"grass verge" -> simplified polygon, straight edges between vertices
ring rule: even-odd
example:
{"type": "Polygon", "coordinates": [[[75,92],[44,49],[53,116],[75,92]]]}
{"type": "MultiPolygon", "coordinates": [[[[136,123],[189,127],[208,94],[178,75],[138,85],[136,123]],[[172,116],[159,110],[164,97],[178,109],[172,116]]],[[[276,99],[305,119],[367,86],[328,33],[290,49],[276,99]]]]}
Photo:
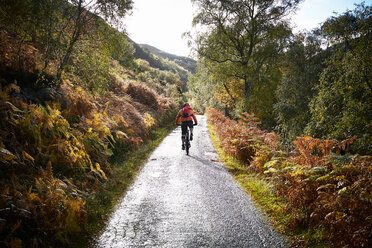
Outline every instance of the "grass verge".
{"type": "Polygon", "coordinates": [[[269,217],[269,220],[277,231],[287,236],[291,241],[291,247],[331,248],[326,243],[323,234],[323,230],[316,230],[309,228],[299,229],[292,231],[288,228],[294,218],[293,214],[288,210],[285,200],[278,196],[275,189],[275,185],[267,178],[261,177],[257,174],[249,172],[246,165],[245,165],[240,161],[224,152],[215,129],[209,122],[208,126],[213,144],[219,155],[220,160],[224,163],[226,167],[234,177],[234,178],[253,199],[255,205],[269,217]]]}
{"type": "Polygon", "coordinates": [[[114,176],[93,195],[88,197],[87,204],[88,214],[87,212],[86,234],[83,238],[82,234],[76,239],[78,243],[74,243],[69,247],[90,247],[93,239],[105,226],[108,218],[119,200],[124,196],[127,189],[131,185],[140,169],[143,167],[151,153],[155,150],[166,136],[175,128],[172,124],[152,131],[150,138],[136,150],[115,154],[110,161],[114,176]]]}

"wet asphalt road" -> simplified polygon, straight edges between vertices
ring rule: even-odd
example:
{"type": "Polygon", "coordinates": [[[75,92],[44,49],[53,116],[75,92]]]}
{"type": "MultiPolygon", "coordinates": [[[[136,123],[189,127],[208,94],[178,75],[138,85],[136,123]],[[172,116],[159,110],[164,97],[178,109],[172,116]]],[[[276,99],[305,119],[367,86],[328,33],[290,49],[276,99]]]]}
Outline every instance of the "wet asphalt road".
{"type": "Polygon", "coordinates": [[[267,223],[260,213],[252,204],[250,198],[234,181],[222,164],[216,161],[217,155],[210,138],[205,116],[198,116],[199,125],[194,128],[194,140],[190,149],[190,157],[181,150],[180,126],[170,134],[153,153],[122,201],[112,215],[106,229],[97,240],[96,247],[256,247],[287,247],[286,243],[267,223]]]}

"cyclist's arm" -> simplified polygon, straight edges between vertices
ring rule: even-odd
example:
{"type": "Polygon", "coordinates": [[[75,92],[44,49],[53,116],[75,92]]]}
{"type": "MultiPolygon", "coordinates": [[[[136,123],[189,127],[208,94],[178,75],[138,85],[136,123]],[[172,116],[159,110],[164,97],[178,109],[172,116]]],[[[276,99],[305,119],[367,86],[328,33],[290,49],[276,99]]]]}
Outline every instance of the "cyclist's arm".
{"type": "Polygon", "coordinates": [[[179,112],[176,118],[175,124],[178,125],[178,123],[181,117],[181,113],[179,112]]]}
{"type": "Polygon", "coordinates": [[[194,121],[194,125],[197,125],[197,120],[195,115],[193,112],[192,117],[194,121]]]}

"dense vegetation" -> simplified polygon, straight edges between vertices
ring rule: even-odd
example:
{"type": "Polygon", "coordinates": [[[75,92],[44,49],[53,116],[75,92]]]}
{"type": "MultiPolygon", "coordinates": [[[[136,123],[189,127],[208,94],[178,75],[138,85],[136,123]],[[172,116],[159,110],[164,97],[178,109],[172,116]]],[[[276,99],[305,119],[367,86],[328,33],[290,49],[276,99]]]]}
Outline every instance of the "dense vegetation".
{"type": "Polygon", "coordinates": [[[290,153],[282,146],[278,135],[273,132],[269,133],[258,128],[259,124],[258,119],[248,114],[242,115],[238,121],[232,120],[216,109],[207,109],[208,119],[219,139],[221,147],[226,154],[233,157],[236,161],[229,163],[228,167],[241,183],[256,196],[259,202],[263,202],[270,215],[282,226],[281,230],[292,237],[292,247],[368,247],[372,241],[372,222],[370,221],[372,208],[371,193],[372,173],[371,169],[372,157],[366,156],[343,154],[345,148],[354,142],[355,138],[340,141],[316,139],[308,136],[297,137],[293,144],[293,149],[290,153]],[[262,194],[255,195],[255,190],[262,190],[266,183],[270,189],[262,194]],[[252,179],[257,182],[257,178],[261,178],[259,189],[255,189],[252,179]],[[271,198],[270,201],[262,201],[262,198],[271,198]]]}
{"type": "Polygon", "coordinates": [[[304,133],[316,138],[344,140],[356,135],[358,139],[352,147],[353,151],[363,154],[371,154],[372,146],[372,98],[371,77],[372,51],[370,41],[372,37],[372,20],[371,7],[363,3],[344,13],[328,18],[319,28],[308,33],[293,33],[286,17],[292,11],[299,1],[214,1],[194,0],[201,10],[194,20],[194,24],[205,26],[205,31],[194,37],[194,45],[199,57],[197,72],[189,81],[190,96],[193,96],[193,104],[200,112],[210,105],[225,111],[225,113],[235,118],[244,112],[252,113],[262,121],[262,127],[269,130],[276,130],[288,144],[304,133]]]}
{"type": "Polygon", "coordinates": [[[202,27],[200,32],[192,38],[198,57],[198,67],[195,75],[191,76],[188,85],[192,105],[200,112],[206,112],[220,143],[221,150],[230,158],[224,160],[241,184],[268,210],[284,231],[293,237],[293,247],[368,247],[372,241],[371,233],[372,199],[371,189],[372,149],[372,97],[371,72],[372,6],[364,4],[355,5],[355,9],[330,17],[318,28],[310,32],[293,33],[287,15],[293,11],[299,2],[295,0],[277,1],[266,0],[260,1],[244,0],[240,1],[204,0],[194,0],[200,11],[194,19],[194,24],[202,27]]]}
{"type": "Polygon", "coordinates": [[[82,240],[87,232],[88,221],[98,221],[91,218],[104,218],[101,210],[109,200],[109,195],[101,193],[107,187],[116,187],[113,182],[127,185],[135,168],[120,168],[121,163],[110,164],[110,158],[119,157],[124,161],[128,152],[136,149],[148,139],[156,128],[170,122],[182,97],[182,83],[179,74],[150,67],[148,61],[135,59],[133,46],[126,35],[111,26],[120,24],[119,19],[131,11],[132,0],[95,1],[31,0],[0,1],[0,196],[0,246],[17,247],[54,247],[68,245],[73,241],[82,240]],[[117,182],[118,172],[129,171],[123,181],[117,182]]]}

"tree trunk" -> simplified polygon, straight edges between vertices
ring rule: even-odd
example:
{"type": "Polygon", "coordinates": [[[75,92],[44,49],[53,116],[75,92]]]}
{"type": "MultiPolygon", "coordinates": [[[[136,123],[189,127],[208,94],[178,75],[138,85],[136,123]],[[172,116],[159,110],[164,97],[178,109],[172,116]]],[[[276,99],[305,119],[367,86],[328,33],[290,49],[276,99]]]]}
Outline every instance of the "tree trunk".
{"type": "Polygon", "coordinates": [[[235,99],[230,92],[226,84],[224,82],[223,85],[227,93],[233,101],[234,105],[236,104],[236,100],[235,99]]]}
{"type": "Polygon", "coordinates": [[[67,50],[59,66],[57,73],[57,80],[61,80],[62,73],[70,57],[73,50],[73,47],[75,43],[77,40],[77,38],[71,41],[67,50]]]}
{"type": "Polygon", "coordinates": [[[244,80],[245,92],[245,96],[247,100],[250,100],[251,94],[251,89],[252,81],[248,80],[250,79],[245,78],[244,80]]]}
{"type": "Polygon", "coordinates": [[[62,73],[72,53],[74,45],[78,40],[80,37],[82,29],[84,24],[84,20],[82,18],[83,10],[83,6],[82,8],[83,1],[79,0],[79,3],[77,9],[77,16],[74,25],[74,31],[71,38],[66,52],[59,66],[57,73],[57,80],[61,81],[61,79],[62,73]]]}
{"type": "Polygon", "coordinates": [[[225,109],[224,113],[225,111],[225,116],[231,118],[229,111],[229,109],[227,105],[225,105],[225,109]]]}

